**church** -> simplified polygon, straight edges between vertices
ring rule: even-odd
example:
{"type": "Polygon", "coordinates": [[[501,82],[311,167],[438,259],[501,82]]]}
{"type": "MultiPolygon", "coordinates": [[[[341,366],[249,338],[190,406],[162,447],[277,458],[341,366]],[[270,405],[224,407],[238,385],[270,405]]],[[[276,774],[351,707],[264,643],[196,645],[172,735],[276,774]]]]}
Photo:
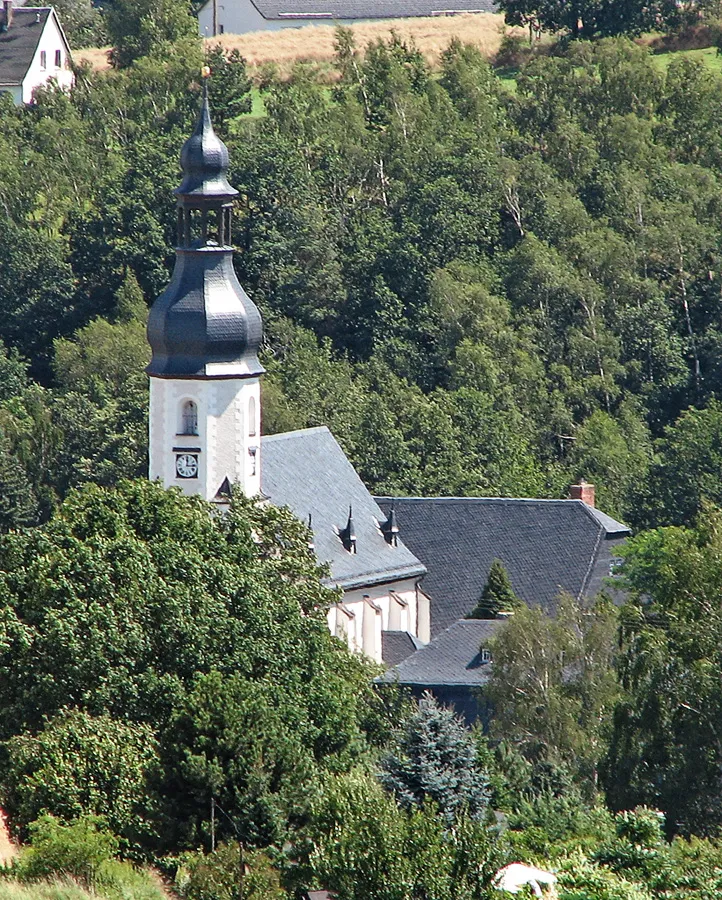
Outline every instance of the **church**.
{"type": "Polygon", "coordinates": [[[227,503],[234,484],[247,496],[288,508],[310,528],[316,556],[330,568],[329,584],[339,589],[339,601],[327,611],[329,629],[352,649],[390,666],[401,683],[454,693],[482,683],[489,671],[479,644],[497,623],[464,621],[479,599],[493,559],[503,560],[517,594],[526,602],[552,611],[562,590],[581,598],[595,595],[614,571],[616,545],[630,534],[626,527],[595,508],[592,485],[575,485],[567,500],[372,497],[328,428],[311,428],[282,434],[262,435],[261,381],[264,371],[258,356],[263,334],[262,316],[237,279],[233,266],[232,215],[236,190],[227,182],[228,150],[213,130],[206,90],[199,118],[181,153],[182,182],[176,190],[177,218],[176,263],[170,284],[152,305],[147,330],[152,352],[150,365],[149,478],[220,505],[227,503]]]}

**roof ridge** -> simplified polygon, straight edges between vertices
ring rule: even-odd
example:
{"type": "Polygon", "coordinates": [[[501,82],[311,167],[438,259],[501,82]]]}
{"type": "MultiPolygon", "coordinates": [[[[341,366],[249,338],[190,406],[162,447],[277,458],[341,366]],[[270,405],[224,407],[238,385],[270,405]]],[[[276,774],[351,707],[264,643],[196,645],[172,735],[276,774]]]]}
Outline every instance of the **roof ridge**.
{"type": "Polygon", "coordinates": [[[296,429],[291,431],[275,433],[275,434],[262,435],[262,442],[268,440],[279,440],[304,435],[322,432],[328,432],[333,438],[333,435],[327,425],[321,425],[308,428],[296,429]]]}

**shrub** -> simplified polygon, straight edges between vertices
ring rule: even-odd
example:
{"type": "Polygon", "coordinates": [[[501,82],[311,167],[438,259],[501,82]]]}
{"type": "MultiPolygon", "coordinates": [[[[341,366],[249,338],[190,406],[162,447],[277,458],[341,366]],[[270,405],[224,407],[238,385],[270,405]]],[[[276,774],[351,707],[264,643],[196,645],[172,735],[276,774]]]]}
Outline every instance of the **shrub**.
{"type": "Polygon", "coordinates": [[[31,846],[22,857],[16,868],[16,873],[20,879],[29,881],[56,876],[72,878],[90,887],[95,885],[103,865],[113,858],[118,848],[118,839],[103,828],[104,820],[95,816],[85,816],[69,824],[65,823],[50,815],[45,815],[30,825],[31,846]]]}
{"type": "Polygon", "coordinates": [[[260,851],[246,851],[238,842],[230,841],[219,845],[214,852],[207,854],[201,852],[185,855],[176,878],[176,888],[184,900],[278,900],[287,896],[280,884],[279,872],[272,864],[267,855],[260,851]]]}

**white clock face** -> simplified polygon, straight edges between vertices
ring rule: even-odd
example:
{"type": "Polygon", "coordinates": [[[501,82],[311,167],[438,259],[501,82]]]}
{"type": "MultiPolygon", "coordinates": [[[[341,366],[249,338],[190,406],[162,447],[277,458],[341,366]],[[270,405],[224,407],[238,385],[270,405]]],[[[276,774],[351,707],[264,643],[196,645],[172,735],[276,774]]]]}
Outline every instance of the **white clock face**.
{"type": "Polygon", "coordinates": [[[197,478],[198,474],[198,456],[193,454],[181,454],[176,456],[176,473],[179,478],[197,478]]]}

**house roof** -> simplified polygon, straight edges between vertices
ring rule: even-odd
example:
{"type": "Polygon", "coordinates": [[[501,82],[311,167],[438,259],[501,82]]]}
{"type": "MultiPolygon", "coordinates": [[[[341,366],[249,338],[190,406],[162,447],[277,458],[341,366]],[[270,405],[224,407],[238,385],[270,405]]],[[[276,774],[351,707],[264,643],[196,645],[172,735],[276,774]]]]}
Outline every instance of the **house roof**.
{"type": "Polygon", "coordinates": [[[0,85],[18,85],[22,83],[34,57],[42,34],[48,19],[52,13],[52,7],[14,7],[12,23],[7,31],[0,33],[0,85]]]}
{"type": "Polygon", "coordinates": [[[415,652],[425,646],[417,637],[406,631],[382,631],[382,660],[389,668],[398,664],[415,652]]]}
{"type": "Polygon", "coordinates": [[[440,15],[463,12],[497,12],[494,0],[250,0],[265,19],[276,20],[299,18],[314,18],[334,20],[357,19],[386,19],[440,15]]]}
{"type": "Polygon", "coordinates": [[[539,500],[483,498],[376,498],[386,514],[394,503],[400,538],[429,570],[422,584],[424,592],[431,597],[431,634],[436,635],[472,611],[486,582],[491,564],[496,557],[504,563],[515,591],[528,604],[553,612],[560,592],[565,591],[579,598],[603,588],[603,576],[609,574],[609,566],[604,567],[604,555],[610,556],[609,542],[625,538],[630,532],[626,526],[578,500],[539,500]]]}
{"type": "Polygon", "coordinates": [[[482,662],[480,650],[483,645],[489,643],[506,620],[491,620],[459,620],[443,631],[428,644],[409,656],[382,676],[383,680],[397,682],[404,685],[428,686],[451,685],[476,686],[485,683],[489,678],[492,662],[482,662]]]}
{"type": "Polygon", "coordinates": [[[315,549],[319,561],[329,563],[331,570],[331,582],[347,589],[422,576],[427,569],[400,540],[397,546],[388,545],[379,527],[385,517],[326,426],[262,437],[262,491],[276,506],[287,506],[304,522],[311,515],[315,549]],[[353,510],[356,552],[352,553],[345,549],[339,532],[347,525],[350,506],[353,510]]]}

